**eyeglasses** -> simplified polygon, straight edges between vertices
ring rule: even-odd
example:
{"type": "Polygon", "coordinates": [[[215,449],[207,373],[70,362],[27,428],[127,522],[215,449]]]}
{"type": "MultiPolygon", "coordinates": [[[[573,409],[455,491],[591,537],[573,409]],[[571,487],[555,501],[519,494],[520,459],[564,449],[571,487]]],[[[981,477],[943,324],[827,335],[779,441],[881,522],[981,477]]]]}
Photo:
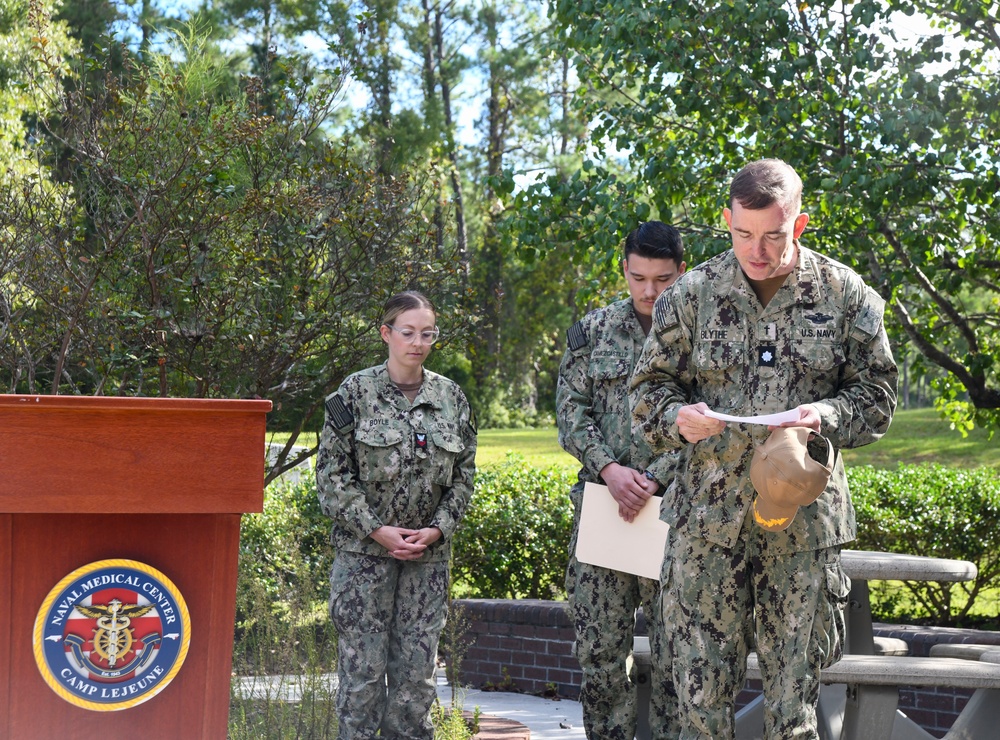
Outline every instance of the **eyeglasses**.
{"type": "Polygon", "coordinates": [[[408,328],[398,329],[392,325],[386,324],[387,327],[400,334],[404,341],[411,344],[417,342],[418,338],[421,343],[429,345],[435,343],[438,339],[440,335],[440,330],[436,327],[431,330],[417,331],[408,328]]]}

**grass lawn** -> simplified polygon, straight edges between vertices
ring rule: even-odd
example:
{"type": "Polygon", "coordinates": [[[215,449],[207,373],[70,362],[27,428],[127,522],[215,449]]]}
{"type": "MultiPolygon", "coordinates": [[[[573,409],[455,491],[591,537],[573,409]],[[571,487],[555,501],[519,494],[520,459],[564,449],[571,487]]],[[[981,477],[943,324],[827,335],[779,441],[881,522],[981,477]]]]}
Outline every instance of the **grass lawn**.
{"type": "MultiPolygon", "coordinates": [[[[910,463],[934,462],[959,467],[1000,466],[1000,445],[997,440],[990,441],[983,430],[977,429],[964,438],[932,409],[898,410],[889,431],[879,442],[856,449],[843,450],[845,464],[849,466],[870,465],[881,468],[895,468],[899,462],[910,463]]],[[[508,451],[520,453],[530,462],[539,466],[558,465],[576,469],[579,464],[559,447],[555,428],[484,430],[479,431],[477,465],[483,466],[503,461],[508,451]]]]}
{"type": "Polygon", "coordinates": [[[986,432],[978,427],[965,437],[950,428],[949,422],[942,420],[934,409],[897,410],[888,433],[877,443],[853,450],[844,450],[844,456],[846,465],[869,464],[879,468],[895,467],[898,462],[912,463],[935,462],[951,466],[968,468],[984,466],[1000,467],[1000,440],[989,440],[986,432]]]}
{"type": "Polygon", "coordinates": [[[541,467],[555,465],[575,470],[579,468],[579,463],[559,446],[556,427],[534,429],[479,429],[478,444],[476,460],[477,466],[485,466],[503,461],[508,452],[514,452],[524,456],[531,464],[541,467]]]}

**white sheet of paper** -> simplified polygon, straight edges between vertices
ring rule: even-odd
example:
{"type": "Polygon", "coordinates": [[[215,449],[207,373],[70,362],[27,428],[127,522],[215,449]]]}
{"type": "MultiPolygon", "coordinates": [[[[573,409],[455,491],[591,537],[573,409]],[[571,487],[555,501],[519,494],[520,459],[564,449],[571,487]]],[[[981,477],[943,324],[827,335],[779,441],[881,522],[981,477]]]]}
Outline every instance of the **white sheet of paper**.
{"type": "Polygon", "coordinates": [[[606,486],[588,482],[585,486],[576,551],[576,557],[581,562],[630,573],[652,579],[659,580],[666,539],[669,526],[658,518],[662,498],[652,498],[641,510],[631,524],[618,515],[618,505],[606,486]]]}
{"type": "Polygon", "coordinates": [[[705,415],[709,417],[724,421],[753,424],[760,424],[777,426],[789,422],[795,421],[800,417],[796,408],[782,412],[772,414],[741,417],[724,414],[709,410],[705,411],[705,415]]]}

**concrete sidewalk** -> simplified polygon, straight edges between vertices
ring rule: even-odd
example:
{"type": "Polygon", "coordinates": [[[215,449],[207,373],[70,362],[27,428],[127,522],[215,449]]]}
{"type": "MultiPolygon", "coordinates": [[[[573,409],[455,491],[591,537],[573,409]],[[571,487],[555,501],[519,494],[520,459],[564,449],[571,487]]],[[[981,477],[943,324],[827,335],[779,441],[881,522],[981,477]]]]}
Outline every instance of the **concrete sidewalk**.
{"type": "MultiPolygon", "coordinates": [[[[482,714],[499,717],[521,723],[529,729],[531,740],[585,740],[580,702],[563,699],[548,699],[521,693],[499,692],[460,688],[455,701],[466,711],[473,712],[477,706],[482,714]]],[[[443,705],[450,706],[452,702],[452,690],[443,675],[439,675],[437,691],[439,699],[443,705]]]]}

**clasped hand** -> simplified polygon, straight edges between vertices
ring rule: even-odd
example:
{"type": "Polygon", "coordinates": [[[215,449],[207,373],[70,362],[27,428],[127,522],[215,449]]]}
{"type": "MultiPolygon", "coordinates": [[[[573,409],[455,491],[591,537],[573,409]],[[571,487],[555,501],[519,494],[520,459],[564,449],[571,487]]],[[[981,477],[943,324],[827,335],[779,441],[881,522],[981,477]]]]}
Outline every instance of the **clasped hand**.
{"type": "Polygon", "coordinates": [[[627,522],[632,522],[645,504],[658,488],[658,483],[645,477],[640,471],[614,463],[609,463],[600,473],[612,496],[618,504],[620,517],[627,522]]]}
{"type": "Polygon", "coordinates": [[[372,532],[370,536],[387,550],[393,558],[401,560],[417,560],[429,546],[442,537],[442,531],[436,527],[413,529],[385,525],[372,532]]]}

